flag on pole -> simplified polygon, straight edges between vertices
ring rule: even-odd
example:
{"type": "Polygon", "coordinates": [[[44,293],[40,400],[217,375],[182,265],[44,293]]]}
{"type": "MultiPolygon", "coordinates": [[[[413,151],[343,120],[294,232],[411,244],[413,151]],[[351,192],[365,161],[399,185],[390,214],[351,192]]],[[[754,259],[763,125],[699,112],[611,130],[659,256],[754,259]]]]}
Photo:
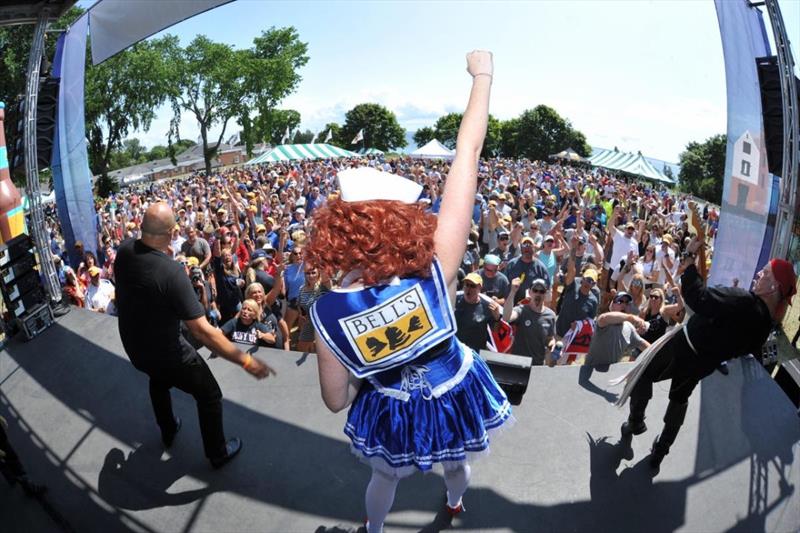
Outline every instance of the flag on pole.
{"type": "Polygon", "coordinates": [[[288,125],[283,136],[281,139],[281,144],[285,144],[286,142],[290,137],[290,129],[288,125]]]}
{"type": "Polygon", "coordinates": [[[316,143],[319,133],[318,131],[317,134],[316,132],[311,140],[310,144],[312,144],[316,143]]]}
{"type": "Polygon", "coordinates": [[[324,142],[327,143],[331,141],[332,139],[332,129],[333,128],[329,129],[324,142]]]}
{"type": "Polygon", "coordinates": [[[363,128],[362,128],[351,142],[351,144],[356,144],[364,139],[363,132],[363,128]]]}

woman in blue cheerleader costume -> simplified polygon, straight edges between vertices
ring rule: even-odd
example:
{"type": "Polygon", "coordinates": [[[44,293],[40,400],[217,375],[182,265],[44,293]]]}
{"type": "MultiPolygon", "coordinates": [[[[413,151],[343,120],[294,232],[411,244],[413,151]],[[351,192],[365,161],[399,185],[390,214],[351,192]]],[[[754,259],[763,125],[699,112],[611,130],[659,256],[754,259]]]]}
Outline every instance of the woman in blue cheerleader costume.
{"type": "Polygon", "coordinates": [[[365,460],[374,470],[365,495],[369,533],[380,532],[391,507],[399,479],[417,470],[430,471],[434,463],[442,463],[447,491],[447,509],[452,516],[463,510],[462,498],[470,480],[469,454],[488,451],[490,431],[502,425],[511,415],[509,403],[482,360],[455,337],[456,327],[451,300],[469,232],[477,182],[477,166],[487,126],[489,97],[494,69],[491,53],[477,50],[467,55],[467,69],[473,80],[469,100],[458,134],[456,152],[447,180],[438,219],[417,202],[423,187],[413,181],[366,167],[339,172],[340,196],[315,212],[312,239],[305,251],[305,260],[332,277],[343,272],[342,286],[321,297],[310,310],[315,329],[321,390],[325,405],[335,413],[351,405],[345,430],[355,454],[365,460]]]}

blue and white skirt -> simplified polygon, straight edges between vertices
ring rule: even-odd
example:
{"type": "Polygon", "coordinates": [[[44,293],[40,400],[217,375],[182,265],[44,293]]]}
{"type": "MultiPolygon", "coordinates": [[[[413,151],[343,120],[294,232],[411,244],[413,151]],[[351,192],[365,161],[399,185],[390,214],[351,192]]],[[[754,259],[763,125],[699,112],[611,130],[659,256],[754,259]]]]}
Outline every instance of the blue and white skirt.
{"type": "Polygon", "coordinates": [[[417,470],[430,471],[434,463],[453,464],[465,464],[470,454],[488,453],[490,434],[512,418],[510,404],[483,361],[469,349],[455,342],[465,351],[460,369],[448,380],[431,383],[428,378],[438,373],[435,363],[424,366],[406,365],[399,374],[399,388],[387,388],[375,379],[365,380],[350,410],[344,432],[352,440],[352,452],[374,468],[399,477],[410,475],[417,470]]]}

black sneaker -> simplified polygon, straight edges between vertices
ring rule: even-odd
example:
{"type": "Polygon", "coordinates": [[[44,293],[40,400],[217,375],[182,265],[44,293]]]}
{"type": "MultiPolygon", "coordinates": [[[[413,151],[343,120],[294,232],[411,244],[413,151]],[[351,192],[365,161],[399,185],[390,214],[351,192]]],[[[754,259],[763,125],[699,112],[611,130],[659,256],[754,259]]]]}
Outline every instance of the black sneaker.
{"type": "Polygon", "coordinates": [[[658,445],[658,435],[653,443],[651,449],[651,453],[649,461],[650,467],[656,471],[660,470],[660,466],[666,454],[658,445]]]}
{"type": "Polygon", "coordinates": [[[634,435],[639,435],[647,431],[647,427],[644,421],[639,422],[634,424],[629,420],[622,424],[621,429],[621,433],[623,436],[634,435]]]}
{"type": "Polygon", "coordinates": [[[162,434],[162,441],[164,445],[165,449],[169,449],[172,445],[174,441],[175,437],[180,430],[182,426],[182,421],[180,417],[175,417],[175,430],[171,433],[167,435],[162,434]]]}
{"type": "Polygon", "coordinates": [[[213,468],[218,469],[222,467],[232,460],[241,450],[243,444],[241,439],[237,437],[234,437],[227,442],[225,448],[225,455],[218,458],[211,458],[210,461],[213,468]]]}

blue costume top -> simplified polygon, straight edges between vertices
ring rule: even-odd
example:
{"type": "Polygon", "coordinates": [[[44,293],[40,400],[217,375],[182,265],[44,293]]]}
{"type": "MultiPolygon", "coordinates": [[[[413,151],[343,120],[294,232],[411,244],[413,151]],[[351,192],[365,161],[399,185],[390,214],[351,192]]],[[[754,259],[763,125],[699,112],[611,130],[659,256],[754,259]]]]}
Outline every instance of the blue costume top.
{"type": "Polygon", "coordinates": [[[375,467],[397,475],[411,474],[415,469],[429,470],[434,462],[464,462],[468,452],[482,452],[488,448],[488,431],[502,425],[511,415],[510,404],[483,361],[455,337],[456,325],[444,278],[438,261],[434,261],[430,277],[396,278],[387,284],[353,289],[338,289],[323,295],[311,309],[310,316],[319,337],[338,360],[356,376],[365,380],[349,412],[345,432],[351,439],[354,452],[367,460],[375,467]]]}

